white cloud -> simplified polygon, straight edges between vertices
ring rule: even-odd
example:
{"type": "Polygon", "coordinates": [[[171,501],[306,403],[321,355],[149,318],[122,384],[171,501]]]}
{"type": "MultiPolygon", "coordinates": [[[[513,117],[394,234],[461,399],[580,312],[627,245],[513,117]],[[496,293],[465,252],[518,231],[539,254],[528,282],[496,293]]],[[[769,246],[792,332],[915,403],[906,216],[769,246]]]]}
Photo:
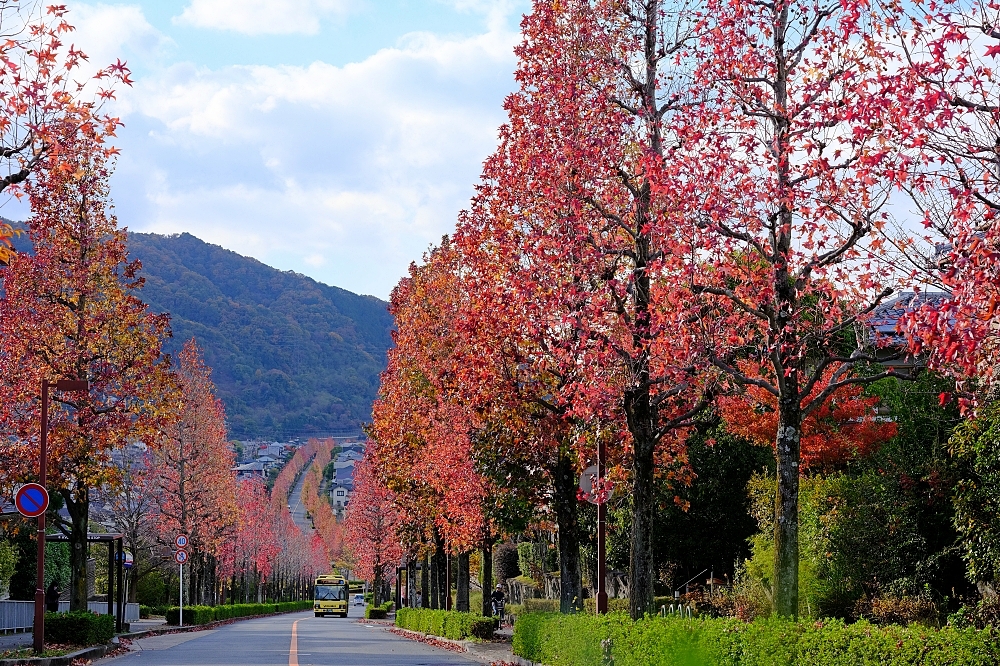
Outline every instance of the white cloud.
{"type": "Polygon", "coordinates": [[[196,27],[226,30],[252,35],[269,34],[315,34],[319,32],[321,20],[329,16],[343,14],[347,7],[345,0],[193,0],[174,21],[178,23],[196,27]]]}
{"type": "Polygon", "coordinates": [[[155,58],[172,42],[147,21],[141,8],[134,5],[118,5],[73,3],[69,19],[76,29],[66,41],[74,43],[85,51],[93,68],[98,69],[119,59],[125,60],[131,57],[147,60],[155,58]]]}
{"type": "Polygon", "coordinates": [[[467,205],[483,161],[495,145],[497,126],[505,119],[500,103],[512,84],[514,32],[492,30],[476,37],[447,39],[428,34],[411,34],[395,48],[383,49],[363,61],[340,67],[317,61],[307,66],[236,66],[214,69],[181,63],[141,79],[121,107],[126,124],[118,142],[124,152],[112,187],[122,223],[134,229],[171,233],[185,231],[281,268],[298,270],[330,284],[385,298],[412,259],[453,228],[457,212],[467,205]]]}

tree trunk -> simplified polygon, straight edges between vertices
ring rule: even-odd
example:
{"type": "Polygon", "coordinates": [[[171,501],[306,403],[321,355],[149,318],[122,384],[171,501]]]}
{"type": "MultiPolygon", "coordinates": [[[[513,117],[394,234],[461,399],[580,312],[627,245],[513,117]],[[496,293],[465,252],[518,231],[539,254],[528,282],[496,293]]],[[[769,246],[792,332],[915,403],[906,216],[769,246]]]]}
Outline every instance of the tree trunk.
{"type": "Polygon", "coordinates": [[[441,570],[439,563],[439,551],[436,549],[430,559],[430,608],[435,610],[441,608],[439,605],[440,596],[440,585],[439,581],[441,570]]]}
{"type": "Polygon", "coordinates": [[[383,593],[382,568],[382,564],[376,560],[375,565],[373,568],[372,605],[375,606],[379,606],[383,601],[382,597],[383,593]]]}
{"type": "Polygon", "coordinates": [[[431,587],[430,582],[430,559],[425,553],[421,568],[421,608],[431,608],[430,591],[431,587]]]}
{"type": "Polygon", "coordinates": [[[632,477],[632,497],[633,501],[630,564],[629,603],[630,616],[634,619],[639,619],[652,610],[653,602],[653,548],[652,539],[655,499],[653,494],[654,478],[654,445],[649,436],[643,441],[633,433],[634,441],[634,451],[632,477]]]}
{"type": "Polygon", "coordinates": [[[490,617],[492,613],[490,598],[494,585],[493,580],[493,567],[492,554],[493,542],[489,539],[484,539],[481,550],[482,554],[482,573],[480,579],[483,592],[482,605],[482,617],[490,617]]]}
{"type": "Polygon", "coordinates": [[[798,310],[798,296],[796,282],[790,272],[794,215],[790,204],[792,191],[789,153],[791,121],[785,114],[788,107],[788,86],[792,68],[786,42],[791,19],[788,5],[776,5],[773,37],[774,71],[774,105],[772,149],[775,153],[776,201],[778,209],[773,231],[774,259],[772,266],[772,286],[775,294],[774,315],[771,325],[772,346],[777,350],[775,370],[779,392],[779,418],[776,440],[777,481],[775,535],[775,569],[774,594],[775,611],[779,616],[796,617],[798,609],[798,502],[801,422],[800,369],[801,361],[795,355],[800,348],[796,321],[793,317],[798,310]]]}
{"type": "Polygon", "coordinates": [[[412,557],[408,557],[406,572],[406,582],[407,580],[406,590],[407,606],[411,608],[416,607],[416,577],[417,565],[416,560],[412,557]]]}
{"type": "Polygon", "coordinates": [[[776,496],[774,597],[775,611],[779,616],[790,617],[798,616],[798,562],[799,558],[798,525],[799,464],[800,452],[800,412],[797,399],[781,405],[776,442],[777,470],[777,492],[776,496]]]}
{"type": "Polygon", "coordinates": [[[577,498],[578,482],[573,461],[568,451],[561,451],[553,475],[554,496],[553,501],[557,521],[560,574],[560,609],[562,613],[574,613],[582,608],[582,583],[580,565],[580,541],[577,498]]]}
{"type": "Polygon", "coordinates": [[[71,519],[70,542],[71,595],[70,606],[71,611],[84,611],[88,609],[88,573],[87,569],[88,549],[87,537],[89,524],[89,489],[78,487],[75,491],[67,490],[60,491],[71,519]]]}
{"type": "Polygon", "coordinates": [[[436,581],[437,585],[434,593],[437,599],[437,608],[443,610],[447,609],[446,594],[450,594],[448,588],[448,574],[447,570],[448,562],[448,558],[445,552],[443,539],[437,536],[436,540],[435,567],[436,581]]]}
{"type": "Polygon", "coordinates": [[[470,578],[470,553],[467,551],[458,555],[457,562],[456,593],[456,610],[462,612],[470,612],[469,604],[470,578]]]}
{"type": "MultiPolygon", "coordinates": [[[[651,283],[648,269],[652,255],[653,238],[649,230],[651,203],[651,183],[643,177],[635,199],[635,207],[632,288],[633,309],[631,366],[632,386],[625,391],[624,404],[629,430],[632,435],[634,452],[632,476],[633,521],[630,559],[629,612],[634,620],[653,610],[654,585],[652,535],[655,500],[653,494],[654,466],[654,451],[660,426],[658,411],[652,400],[652,380],[650,372],[650,350],[654,342],[654,334],[651,327],[651,283]]],[[[661,1],[649,0],[643,5],[645,26],[643,44],[646,76],[637,90],[641,96],[641,113],[651,154],[663,155],[663,146],[658,108],[657,85],[659,77],[661,1]]]]}

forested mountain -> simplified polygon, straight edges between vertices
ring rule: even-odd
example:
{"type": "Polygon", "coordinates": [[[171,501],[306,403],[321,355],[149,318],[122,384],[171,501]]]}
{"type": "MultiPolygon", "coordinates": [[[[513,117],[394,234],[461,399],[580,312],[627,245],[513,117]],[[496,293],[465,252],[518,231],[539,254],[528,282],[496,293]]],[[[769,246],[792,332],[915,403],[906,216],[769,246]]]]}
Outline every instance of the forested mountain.
{"type": "Polygon", "coordinates": [[[185,233],[170,236],[142,233],[129,233],[130,256],[141,260],[146,282],[140,296],[154,311],[170,313],[173,336],[166,349],[175,354],[187,339],[194,337],[202,348],[225,406],[231,437],[292,437],[354,430],[368,421],[391,339],[392,320],[384,301],[322,284],[302,275],[278,270],[185,233]]]}

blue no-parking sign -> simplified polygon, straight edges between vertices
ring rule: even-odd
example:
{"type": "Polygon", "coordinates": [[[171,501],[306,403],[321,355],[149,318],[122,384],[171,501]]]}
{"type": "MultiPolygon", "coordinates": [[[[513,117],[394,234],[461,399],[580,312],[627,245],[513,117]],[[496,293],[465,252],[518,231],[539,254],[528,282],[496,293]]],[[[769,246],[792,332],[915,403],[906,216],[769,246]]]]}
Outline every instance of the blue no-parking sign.
{"type": "Polygon", "coordinates": [[[19,488],[15,494],[14,499],[15,506],[20,513],[26,517],[31,518],[37,517],[43,514],[47,509],[49,501],[48,493],[44,487],[35,483],[29,483],[19,488]]]}

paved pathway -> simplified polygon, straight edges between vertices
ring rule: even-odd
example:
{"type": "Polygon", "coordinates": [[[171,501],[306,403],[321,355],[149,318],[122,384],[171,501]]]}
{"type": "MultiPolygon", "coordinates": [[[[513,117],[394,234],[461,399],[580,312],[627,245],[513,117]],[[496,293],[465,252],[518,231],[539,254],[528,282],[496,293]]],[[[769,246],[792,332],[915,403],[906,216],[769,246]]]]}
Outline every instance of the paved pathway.
{"type": "Polygon", "coordinates": [[[133,643],[133,651],[124,656],[99,660],[95,664],[121,666],[460,666],[469,666],[481,663],[462,655],[396,636],[381,626],[359,622],[352,618],[316,618],[310,613],[296,613],[239,622],[206,631],[158,636],[138,640],[133,643]]]}
{"type": "Polygon", "coordinates": [[[27,632],[10,633],[4,634],[0,633],[0,651],[18,648],[32,645],[33,641],[32,633],[29,631],[27,632]]]}

